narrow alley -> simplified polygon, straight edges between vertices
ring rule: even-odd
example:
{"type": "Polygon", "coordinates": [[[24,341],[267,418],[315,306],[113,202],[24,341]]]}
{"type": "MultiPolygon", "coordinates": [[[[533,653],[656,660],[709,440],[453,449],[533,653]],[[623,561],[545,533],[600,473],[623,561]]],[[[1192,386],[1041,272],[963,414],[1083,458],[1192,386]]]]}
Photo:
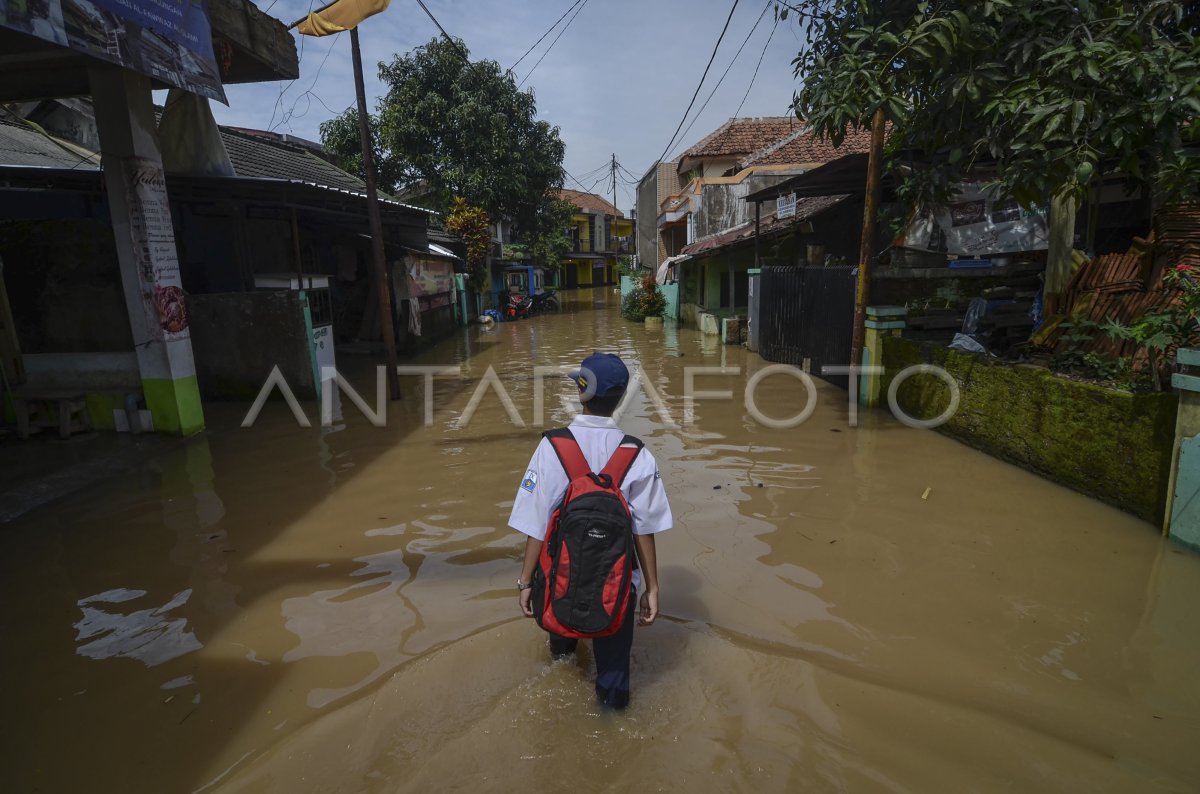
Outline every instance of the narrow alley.
{"type": "MultiPolygon", "coordinates": [[[[818,407],[798,429],[773,430],[755,421],[742,403],[745,382],[766,363],[755,354],[671,324],[657,331],[620,319],[618,294],[608,287],[562,293],[565,311],[520,322],[467,328],[404,364],[461,366],[461,377],[434,377],[432,427],[423,426],[423,378],[405,378],[403,401],[387,404],[386,427],[375,427],[343,396],[344,421],[322,429],[315,404],[304,405],[313,427],[300,427],[282,400],[269,401],[251,427],[241,427],[247,403],[206,405],[208,431],[6,525],[0,569],[4,713],[12,718],[4,743],[11,791],[446,791],[485,783],[491,791],[552,790],[570,775],[580,792],[627,786],[650,790],[1185,791],[1200,778],[1200,686],[1194,674],[1200,646],[1200,558],[1164,543],[1154,526],[932,432],[911,429],[876,411],[851,428],[845,392],[817,380],[818,407]],[[614,350],[643,373],[668,408],[665,418],[645,393],[635,394],[620,421],[654,452],[675,511],[675,527],[658,541],[664,620],[637,632],[633,657],[634,699],[625,715],[597,713],[584,651],[577,662],[548,662],[543,634],[517,611],[514,586],[522,540],[505,522],[537,434],[533,367],[571,366],[593,350],[614,350]],[[697,399],[685,423],[685,367],[734,367],[738,374],[696,376],[696,389],[733,391],[733,399],[697,399]],[[514,425],[495,391],[487,389],[469,421],[459,422],[489,368],[493,368],[525,426],[514,425]]],[[[771,376],[756,389],[757,408],[769,416],[792,416],[804,403],[804,387],[792,377],[771,376]]],[[[569,421],[569,381],[545,378],[546,427],[569,421]]],[[[374,408],[373,368],[339,361],[365,401],[374,408]]]]}

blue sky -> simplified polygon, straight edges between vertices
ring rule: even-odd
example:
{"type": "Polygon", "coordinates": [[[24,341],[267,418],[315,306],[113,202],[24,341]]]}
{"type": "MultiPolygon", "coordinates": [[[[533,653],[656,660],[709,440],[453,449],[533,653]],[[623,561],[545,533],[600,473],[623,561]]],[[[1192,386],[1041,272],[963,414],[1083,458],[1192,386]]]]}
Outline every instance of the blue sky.
{"type": "MultiPolygon", "coordinates": [[[[619,162],[639,177],[656,160],[671,137],[691,97],[733,0],[585,0],[585,5],[526,82],[535,91],[540,117],[558,126],[567,147],[565,166],[590,189],[601,174],[588,177],[615,153],[619,162]]],[[[734,56],[768,3],[764,0],[741,0],[692,113],[699,109],[730,62],[734,64],[706,108],[673,148],[677,153],[730,118],[746,96],[740,116],[786,115],[795,84],[790,63],[799,48],[800,32],[793,18],[780,22],[763,55],[775,21],[769,10],[736,60],[734,56]],[[761,54],[763,63],[751,88],[751,77],[761,54]]],[[[323,38],[296,37],[302,49],[299,81],[226,87],[230,107],[212,103],[218,122],[284,132],[319,141],[318,124],[354,102],[349,34],[323,38]]],[[[487,58],[509,68],[575,0],[425,0],[447,31],[465,41],[474,59],[487,58]]],[[[429,41],[438,31],[414,0],[393,0],[388,10],[364,23],[361,30],[369,107],[381,93],[374,65],[429,41]]],[[[261,8],[288,24],[308,11],[310,0],[255,0],[261,8]]],[[[514,71],[521,80],[562,28],[561,24],[514,71]]],[[[632,204],[632,189],[619,183],[618,205],[627,211],[632,204]]],[[[609,196],[611,188],[601,182],[594,190],[609,196]]],[[[567,187],[580,187],[568,178],[567,187]]]]}

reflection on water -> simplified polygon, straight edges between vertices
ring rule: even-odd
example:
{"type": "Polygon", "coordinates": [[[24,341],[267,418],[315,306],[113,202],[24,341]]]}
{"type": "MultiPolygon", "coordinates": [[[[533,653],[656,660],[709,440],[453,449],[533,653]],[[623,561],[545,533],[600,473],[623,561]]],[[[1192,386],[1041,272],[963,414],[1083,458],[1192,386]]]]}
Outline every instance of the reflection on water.
{"type": "MultiPolygon", "coordinates": [[[[634,700],[625,715],[600,714],[593,705],[590,653],[552,665],[537,627],[516,615],[515,580],[522,543],[504,524],[539,428],[515,428],[489,391],[468,427],[456,427],[482,375],[492,366],[526,424],[534,417],[535,382],[528,367],[573,365],[594,349],[616,349],[642,370],[676,422],[683,418],[684,366],[738,367],[740,377],[702,377],[699,388],[740,390],[764,362],[743,350],[674,326],[652,332],[619,319],[611,291],[571,293],[563,314],[461,332],[410,363],[463,367],[464,379],[435,378],[433,427],[424,427],[422,378],[403,379],[404,399],[388,405],[388,427],[375,429],[348,403],[337,429],[298,429],[285,404],[268,403],[253,429],[238,427],[246,406],[206,405],[211,431],[130,474],[28,515],[7,528],[0,563],[0,662],[7,678],[0,705],[18,729],[0,744],[13,791],[397,791],[577,789],[1028,791],[1194,791],[1200,738],[1200,558],[1164,546],[1153,527],[938,436],[873,416],[849,428],[845,393],[818,383],[819,407],[804,426],[779,432],[756,424],[737,400],[697,399],[694,424],[672,426],[645,394],[634,398],[621,422],[656,454],[678,524],[659,540],[663,620],[637,633],[633,656],[634,700]]],[[[756,400],[769,416],[794,415],[806,398],[794,378],[764,379],[756,400]]],[[[554,424],[570,419],[570,384],[546,378],[546,412],[554,424]]],[[[368,394],[375,362],[339,355],[350,381],[368,394]]]]}
{"type": "Polygon", "coordinates": [[[78,603],[83,617],[73,626],[77,630],[78,654],[93,659],[125,657],[139,660],[150,668],[203,647],[193,632],[187,628],[186,617],[170,617],[170,613],[182,607],[191,595],[190,589],[178,593],[164,605],[122,613],[115,605],[140,600],[148,594],[141,590],[115,589],[81,599],[78,603]],[[106,609],[95,604],[111,605],[106,609]]]}

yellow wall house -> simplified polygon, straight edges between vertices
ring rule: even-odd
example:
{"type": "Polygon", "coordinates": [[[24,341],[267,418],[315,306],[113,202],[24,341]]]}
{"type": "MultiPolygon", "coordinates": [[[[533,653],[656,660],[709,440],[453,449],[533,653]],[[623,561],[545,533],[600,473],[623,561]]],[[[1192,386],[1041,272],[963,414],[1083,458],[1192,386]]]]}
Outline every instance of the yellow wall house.
{"type": "Polygon", "coordinates": [[[623,213],[603,198],[595,194],[563,189],[559,195],[562,199],[575,205],[577,211],[572,217],[570,232],[573,248],[563,257],[564,285],[568,287],[582,287],[616,283],[619,277],[619,257],[634,254],[634,222],[624,217],[623,213]]]}

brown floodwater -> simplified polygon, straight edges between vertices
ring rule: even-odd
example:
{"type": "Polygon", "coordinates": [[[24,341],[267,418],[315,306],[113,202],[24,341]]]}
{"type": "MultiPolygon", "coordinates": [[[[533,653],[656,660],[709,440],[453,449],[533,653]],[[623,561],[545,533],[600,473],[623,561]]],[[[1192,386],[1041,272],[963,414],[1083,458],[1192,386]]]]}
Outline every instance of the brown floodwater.
{"type": "MultiPolygon", "coordinates": [[[[389,405],[387,428],[375,428],[347,402],[344,423],[300,429],[283,402],[270,402],[252,428],[239,427],[246,405],[209,406],[209,432],[2,527],[3,778],[5,791],[298,792],[609,790],[778,791],[1196,791],[1200,769],[1200,558],[1173,548],[1144,522],[949,440],[876,414],[849,428],[845,392],[818,382],[819,407],[801,427],[775,431],[753,420],[739,398],[747,378],[766,364],[757,356],[683,330],[648,331],[620,319],[611,289],[569,293],[563,314],[461,332],[410,362],[462,366],[462,377],[435,378],[433,425],[422,424],[422,380],[406,378],[404,402],[389,405]],[[504,525],[536,436],[532,366],[572,365],[594,349],[614,349],[642,367],[678,426],[670,426],[645,396],[636,396],[622,420],[657,455],[677,524],[658,540],[664,619],[636,632],[632,706],[623,714],[600,713],[594,705],[586,651],[576,661],[550,663],[538,627],[517,615],[514,585],[523,540],[504,525]],[[697,377],[700,390],[733,389],[738,400],[698,399],[692,424],[683,423],[685,366],[739,368],[739,375],[697,377]],[[490,391],[465,427],[458,424],[488,367],[493,367],[527,427],[516,427],[490,391]]],[[[756,402],[770,416],[794,415],[805,396],[797,380],[776,375],[761,382],[756,402]]],[[[565,383],[546,380],[547,422],[566,423],[565,383]]],[[[341,356],[351,380],[373,401],[370,362],[341,356]]]]}

